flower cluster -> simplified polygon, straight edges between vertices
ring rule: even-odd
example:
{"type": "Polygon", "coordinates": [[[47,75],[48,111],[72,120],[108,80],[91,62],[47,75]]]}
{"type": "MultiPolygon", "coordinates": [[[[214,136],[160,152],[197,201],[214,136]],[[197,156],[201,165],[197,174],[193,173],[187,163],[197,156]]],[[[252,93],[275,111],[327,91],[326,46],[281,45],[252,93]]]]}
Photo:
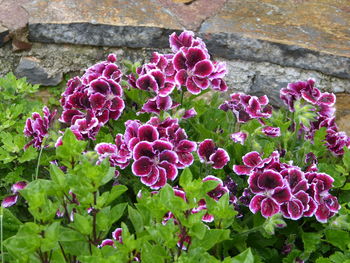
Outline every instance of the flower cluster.
{"type": "Polygon", "coordinates": [[[225,102],[219,106],[219,109],[226,111],[231,110],[236,117],[238,123],[245,123],[253,119],[258,119],[264,125],[262,118],[270,118],[272,115],[272,109],[271,105],[268,105],[269,101],[266,95],[260,97],[252,96],[241,93],[233,93],[230,100],[225,102]]]}
{"type": "Polygon", "coordinates": [[[228,154],[225,150],[221,148],[217,148],[214,142],[210,139],[205,140],[199,144],[198,151],[197,151],[200,161],[209,164],[211,164],[214,169],[222,169],[230,160],[230,158],[228,154]]]}
{"type": "Polygon", "coordinates": [[[179,103],[173,101],[170,96],[174,89],[180,89],[183,85],[191,94],[197,94],[211,86],[214,90],[227,91],[227,86],[223,78],[227,74],[226,64],[222,62],[212,62],[208,51],[203,41],[199,38],[194,36],[194,33],[190,31],[185,31],[178,35],[174,32],[169,39],[171,49],[173,53],[169,54],[162,54],[154,52],[149,63],[144,64],[136,70],[138,78],[133,74],[128,76],[128,82],[132,87],[151,92],[154,97],[148,100],[143,106],[140,113],[153,113],[158,114],[162,111],[166,111],[178,107],[179,103]]]}
{"type": "Polygon", "coordinates": [[[344,153],[343,147],[350,147],[350,138],[343,132],[338,131],[338,127],[335,123],[335,115],[334,117],[335,110],[334,103],[335,105],[336,98],[334,94],[326,92],[322,93],[319,89],[314,86],[315,82],[312,78],[304,82],[301,81],[289,84],[287,88],[280,89],[280,97],[289,108],[290,111],[295,112],[295,102],[302,99],[315,107],[316,115],[316,120],[311,123],[311,127],[302,127],[305,132],[305,137],[312,140],[314,135],[315,131],[325,126],[327,130],[326,141],[326,146],[334,155],[343,155],[344,153]]]}
{"type": "Polygon", "coordinates": [[[12,185],[11,189],[12,193],[13,194],[9,196],[4,198],[1,205],[5,208],[12,206],[17,203],[19,192],[20,190],[24,189],[27,185],[27,183],[23,181],[21,181],[12,185]]]}
{"type": "Polygon", "coordinates": [[[124,135],[118,134],[116,138],[116,144],[99,143],[95,149],[100,157],[100,161],[109,156],[112,166],[118,166],[123,169],[128,166],[131,159],[133,159],[132,170],[133,174],[140,177],[142,183],[154,189],[158,189],[164,186],[168,180],[174,180],[178,174],[178,168],[182,169],[192,164],[194,160],[192,153],[197,147],[196,143],[191,141],[187,140],[187,135],[184,129],[180,128],[177,119],[168,118],[163,121],[156,117],[152,117],[145,125],[137,120],[130,120],[125,123],[126,129],[124,135]]]}
{"type": "Polygon", "coordinates": [[[107,123],[110,119],[117,120],[120,116],[125,106],[124,102],[122,98],[123,92],[120,82],[122,77],[122,73],[119,68],[115,63],[116,59],[115,55],[109,54],[107,60],[96,64],[89,68],[82,77],[75,77],[68,81],[66,90],[62,94],[61,103],[63,111],[59,121],[68,124],[78,139],[94,139],[102,126],[107,123]]]}
{"type": "Polygon", "coordinates": [[[175,82],[181,86],[185,86],[190,93],[197,94],[211,86],[214,90],[223,91],[227,91],[227,86],[223,78],[227,74],[226,64],[222,62],[212,62],[208,51],[203,41],[199,38],[195,38],[193,32],[187,31],[183,31],[179,36],[174,33],[169,38],[171,48],[174,53],[173,62],[174,68],[176,72],[175,77],[175,82]]]}
{"type": "Polygon", "coordinates": [[[311,170],[304,172],[298,167],[293,165],[280,162],[279,156],[278,152],[273,152],[270,157],[263,159],[258,152],[251,152],[242,157],[244,165],[235,165],[233,168],[236,173],[240,175],[249,175],[248,181],[250,190],[255,196],[250,200],[249,207],[253,213],[260,211],[264,217],[270,217],[277,213],[281,212],[284,217],[296,220],[304,216],[309,217],[314,215],[319,222],[325,222],[337,212],[340,208],[336,197],[328,192],[332,188],[333,178],[327,174],[318,172],[316,166],[311,170]]]}
{"type": "Polygon", "coordinates": [[[52,123],[57,112],[55,109],[51,114],[49,109],[45,106],[44,108],[43,106],[43,116],[36,112],[32,113],[32,117],[27,119],[26,122],[24,129],[24,134],[27,138],[28,137],[33,139],[23,147],[26,149],[31,145],[32,145],[36,148],[40,149],[42,146],[43,139],[49,135],[48,131],[50,126],[52,123]]]}

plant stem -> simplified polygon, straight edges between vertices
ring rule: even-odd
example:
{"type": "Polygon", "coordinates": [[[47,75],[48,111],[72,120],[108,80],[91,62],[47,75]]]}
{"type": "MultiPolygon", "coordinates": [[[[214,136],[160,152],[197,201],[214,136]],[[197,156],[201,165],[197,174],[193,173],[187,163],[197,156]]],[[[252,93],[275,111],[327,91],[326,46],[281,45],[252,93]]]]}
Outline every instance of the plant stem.
{"type": "Polygon", "coordinates": [[[1,255],[2,263],[5,263],[3,249],[3,209],[1,206],[0,211],[0,232],[1,238],[0,236],[1,240],[1,255]]]}
{"type": "Polygon", "coordinates": [[[38,157],[38,159],[35,175],[35,180],[37,180],[38,179],[39,169],[41,159],[43,148],[44,150],[46,139],[46,138],[45,136],[42,142],[42,143],[38,157]]]}
{"type": "Polygon", "coordinates": [[[181,106],[183,104],[183,100],[185,91],[182,89],[181,98],[181,106]]]}
{"type": "Polygon", "coordinates": [[[58,241],[61,251],[66,262],[69,262],[63,248],[61,243],[62,242],[58,241]]]}

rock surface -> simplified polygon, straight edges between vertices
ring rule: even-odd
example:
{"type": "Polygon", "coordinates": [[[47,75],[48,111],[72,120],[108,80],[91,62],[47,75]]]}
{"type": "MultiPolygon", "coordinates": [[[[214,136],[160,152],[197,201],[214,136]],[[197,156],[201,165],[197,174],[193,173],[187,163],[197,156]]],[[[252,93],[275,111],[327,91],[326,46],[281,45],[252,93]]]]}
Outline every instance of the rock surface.
{"type": "Polygon", "coordinates": [[[54,75],[49,75],[49,74],[41,64],[40,60],[34,57],[22,57],[15,71],[15,75],[19,78],[26,77],[28,82],[32,84],[39,84],[45,86],[54,86],[58,84],[62,81],[63,75],[63,74],[59,72],[54,75]]]}
{"type": "Polygon", "coordinates": [[[98,6],[94,0],[81,1],[77,0],[36,0],[23,5],[29,14],[29,37],[31,41],[49,43],[66,43],[101,46],[141,48],[147,47],[158,48],[168,48],[168,35],[174,31],[180,31],[186,28],[198,31],[205,40],[210,50],[214,55],[223,57],[227,59],[239,59],[251,61],[268,62],[284,66],[319,71],[332,76],[350,79],[350,16],[347,10],[346,0],[326,0],[328,4],[315,0],[304,1],[298,4],[293,0],[263,0],[259,1],[235,0],[197,0],[188,2],[167,0],[100,0],[98,6]]]}
{"type": "Polygon", "coordinates": [[[0,25],[0,47],[3,46],[6,41],[6,37],[8,36],[9,32],[10,31],[6,28],[0,25]]]}
{"type": "Polygon", "coordinates": [[[274,42],[289,45],[294,45],[318,51],[321,51],[342,56],[350,57],[350,9],[348,0],[240,0],[228,0],[224,8],[218,14],[207,20],[202,24],[201,31],[207,33],[215,33],[219,32],[234,33],[239,33],[245,36],[274,42]]]}

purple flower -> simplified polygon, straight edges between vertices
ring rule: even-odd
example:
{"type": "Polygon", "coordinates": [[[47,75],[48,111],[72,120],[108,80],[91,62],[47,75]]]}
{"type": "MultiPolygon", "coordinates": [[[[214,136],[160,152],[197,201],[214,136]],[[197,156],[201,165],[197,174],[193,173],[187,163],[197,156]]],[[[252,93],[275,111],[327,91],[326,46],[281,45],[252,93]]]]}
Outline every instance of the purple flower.
{"type": "Polygon", "coordinates": [[[141,182],[153,189],[158,189],[162,187],[166,184],[167,179],[172,180],[176,178],[178,173],[177,169],[176,164],[178,160],[177,154],[171,150],[174,146],[170,143],[158,139],[152,142],[144,141],[139,142],[134,148],[133,154],[134,162],[132,166],[132,172],[137,176],[141,176],[141,182]]]}
{"type": "Polygon", "coordinates": [[[272,107],[268,103],[269,101],[266,95],[260,97],[252,96],[241,93],[232,93],[231,96],[231,100],[227,101],[219,106],[219,109],[226,111],[231,110],[236,117],[237,121],[240,123],[245,123],[252,119],[257,119],[263,123],[262,118],[270,118],[272,114],[272,107]]]}
{"type": "Polygon", "coordinates": [[[95,150],[99,155],[99,162],[100,162],[106,158],[109,158],[109,163],[110,161],[111,166],[115,167],[117,166],[121,168],[121,169],[125,169],[129,164],[132,156],[131,152],[126,144],[122,134],[117,134],[115,141],[115,144],[105,143],[100,143],[95,146],[95,150]]]}
{"type": "Polygon", "coordinates": [[[5,208],[12,206],[17,203],[18,199],[19,191],[23,189],[27,186],[27,183],[23,181],[20,181],[12,185],[11,189],[12,193],[13,194],[9,196],[4,198],[1,205],[5,208]]]}
{"type": "Polygon", "coordinates": [[[6,208],[12,206],[17,203],[18,197],[18,195],[16,194],[14,195],[12,195],[4,198],[2,202],[2,207],[6,208]]]}
{"type": "Polygon", "coordinates": [[[27,138],[28,137],[33,139],[23,147],[26,149],[31,145],[32,145],[36,148],[40,149],[42,146],[42,142],[44,138],[48,136],[48,132],[49,128],[52,123],[57,112],[55,109],[51,114],[49,110],[46,106],[43,109],[43,116],[39,116],[41,115],[35,111],[32,115],[32,118],[28,118],[25,125],[24,130],[24,134],[27,138]]]}
{"type": "Polygon", "coordinates": [[[210,139],[205,140],[199,144],[198,150],[197,152],[201,162],[205,162],[206,163],[211,164],[214,169],[222,169],[230,160],[230,158],[228,154],[225,150],[221,148],[217,148],[214,142],[210,139]]]}
{"type": "Polygon", "coordinates": [[[192,109],[187,110],[182,117],[183,119],[187,119],[195,117],[197,114],[197,113],[194,108],[190,108],[192,109]]]}
{"type": "Polygon", "coordinates": [[[144,112],[150,113],[154,113],[159,115],[161,111],[169,111],[167,110],[173,109],[179,106],[180,104],[176,102],[173,101],[170,96],[160,97],[162,96],[157,96],[153,98],[148,100],[143,106],[140,112],[141,113],[146,113],[144,112]]]}
{"type": "Polygon", "coordinates": [[[98,63],[86,70],[85,74],[81,78],[76,77],[68,81],[66,91],[62,94],[61,103],[64,110],[60,118],[60,121],[70,125],[72,130],[78,139],[94,139],[102,126],[106,124],[110,119],[117,120],[120,116],[125,107],[124,101],[122,99],[123,91],[119,83],[121,81],[122,73],[117,65],[115,64],[116,58],[114,54],[110,54],[106,61],[98,63]]]}
{"type": "Polygon", "coordinates": [[[241,143],[239,144],[244,145],[244,143],[248,136],[248,134],[244,132],[237,132],[232,134],[231,133],[230,138],[236,143],[241,143]]]}
{"type": "Polygon", "coordinates": [[[112,235],[113,239],[117,241],[122,244],[123,243],[122,238],[122,228],[116,228],[112,233],[112,235]]]}
{"type": "Polygon", "coordinates": [[[280,129],[281,128],[277,127],[266,126],[262,128],[262,132],[267,136],[272,137],[279,137],[281,134],[280,129]]]}
{"type": "Polygon", "coordinates": [[[193,47],[199,47],[205,50],[206,50],[206,47],[204,42],[199,38],[195,38],[194,33],[191,31],[183,31],[179,36],[174,32],[169,36],[169,40],[170,46],[173,52],[175,53],[179,51],[182,47],[188,48],[193,47]]]}

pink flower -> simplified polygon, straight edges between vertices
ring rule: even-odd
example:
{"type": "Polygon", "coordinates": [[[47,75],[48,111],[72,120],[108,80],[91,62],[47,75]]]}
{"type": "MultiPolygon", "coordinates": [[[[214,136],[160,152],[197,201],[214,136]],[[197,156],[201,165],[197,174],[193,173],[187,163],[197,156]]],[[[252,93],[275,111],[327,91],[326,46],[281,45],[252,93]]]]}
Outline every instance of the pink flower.
{"type": "Polygon", "coordinates": [[[266,126],[262,128],[262,132],[267,136],[272,137],[277,137],[281,136],[280,128],[278,127],[277,127],[266,126]]]}
{"type": "Polygon", "coordinates": [[[33,139],[23,147],[26,149],[31,145],[32,145],[36,148],[40,149],[42,147],[42,143],[43,139],[49,135],[48,131],[50,127],[57,112],[55,109],[51,114],[49,110],[46,106],[43,109],[43,116],[39,116],[41,115],[35,111],[32,115],[32,118],[28,118],[25,125],[24,130],[24,134],[27,138],[28,137],[33,139]]]}
{"type": "Polygon", "coordinates": [[[248,134],[244,132],[237,132],[232,134],[231,134],[230,138],[236,143],[241,143],[239,144],[244,145],[244,143],[248,136],[248,134]]]}
{"type": "Polygon", "coordinates": [[[24,189],[27,185],[27,183],[23,181],[20,181],[12,185],[11,189],[12,193],[13,194],[9,196],[4,198],[1,205],[5,208],[12,206],[16,204],[18,200],[19,191],[24,189]]]}
{"type": "Polygon", "coordinates": [[[260,97],[252,96],[241,93],[232,93],[231,96],[231,100],[227,101],[219,106],[219,109],[226,111],[231,110],[236,117],[237,121],[240,123],[245,123],[252,119],[257,119],[263,123],[262,118],[270,118],[272,114],[272,107],[268,103],[269,101],[266,95],[260,97]]]}
{"type": "Polygon", "coordinates": [[[61,103],[64,110],[60,118],[60,121],[70,125],[72,130],[78,139],[94,139],[102,126],[106,124],[110,119],[117,120],[120,116],[125,107],[124,101],[122,99],[123,91],[119,83],[121,81],[122,73],[119,68],[115,63],[116,59],[115,55],[112,54],[108,56],[107,61],[100,62],[89,68],[81,78],[76,77],[68,81],[66,91],[62,94],[61,103]]]}
{"type": "Polygon", "coordinates": [[[214,142],[210,139],[207,139],[202,142],[199,145],[197,153],[201,161],[206,163],[211,164],[214,169],[221,169],[229,162],[230,158],[228,154],[225,150],[221,148],[217,148],[214,142]]]}

